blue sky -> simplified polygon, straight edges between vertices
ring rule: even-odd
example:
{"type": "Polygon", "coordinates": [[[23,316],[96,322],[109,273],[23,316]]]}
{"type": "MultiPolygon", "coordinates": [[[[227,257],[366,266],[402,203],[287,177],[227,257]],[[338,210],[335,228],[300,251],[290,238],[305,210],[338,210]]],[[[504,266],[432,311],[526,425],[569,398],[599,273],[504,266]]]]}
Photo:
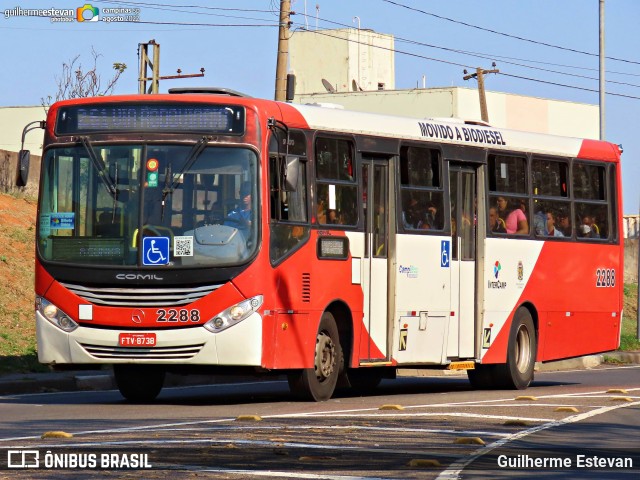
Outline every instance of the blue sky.
{"type": "MultiPolygon", "coordinates": [[[[396,49],[410,54],[396,53],[396,88],[414,88],[425,74],[428,86],[476,86],[462,79],[462,68],[489,67],[494,60],[502,74],[487,77],[487,90],[598,104],[598,0],[392,0],[292,0],[292,29],[308,28],[337,28],[357,25],[352,18],[359,16],[361,27],[396,36],[396,49]],[[479,56],[452,52],[444,48],[475,53],[479,56]],[[403,42],[399,38],[432,46],[419,45],[403,42]]],[[[129,66],[118,83],[115,93],[136,93],[138,71],[137,44],[154,38],[161,45],[161,75],[173,75],[179,67],[183,73],[194,73],[205,67],[206,77],[187,80],[161,81],[160,91],[176,86],[224,86],[259,97],[273,98],[277,45],[279,0],[217,0],[196,2],[188,0],[94,1],[90,4],[99,9],[123,7],[139,8],[140,23],[73,22],[53,24],[48,18],[26,17],[5,18],[4,9],[52,8],[77,10],[85,1],[72,2],[67,0],[1,0],[0,33],[3,71],[0,77],[0,106],[39,105],[41,98],[54,94],[62,63],[80,55],[83,66],[91,65],[91,47],[101,54],[98,64],[103,80],[111,76],[113,62],[124,62],[129,66]]],[[[624,213],[637,213],[640,201],[640,43],[637,37],[637,24],[640,19],[640,0],[606,0],[606,54],[607,58],[606,139],[623,145],[624,213]]]]}

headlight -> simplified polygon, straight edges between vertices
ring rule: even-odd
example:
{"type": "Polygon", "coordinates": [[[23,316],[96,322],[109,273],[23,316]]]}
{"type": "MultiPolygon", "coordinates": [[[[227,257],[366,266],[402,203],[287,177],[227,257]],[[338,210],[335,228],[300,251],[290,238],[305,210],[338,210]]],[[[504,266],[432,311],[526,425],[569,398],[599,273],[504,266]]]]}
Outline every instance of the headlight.
{"type": "Polygon", "coordinates": [[[214,333],[217,333],[226,329],[236,324],[250,316],[253,313],[263,304],[263,296],[259,295],[243,301],[226,309],[222,312],[216,315],[204,325],[204,328],[214,333]]]}
{"type": "Polygon", "coordinates": [[[66,332],[71,332],[77,328],[78,324],[74,321],[65,313],[56,306],[44,298],[36,295],[36,310],[42,314],[52,324],[66,332]]]}

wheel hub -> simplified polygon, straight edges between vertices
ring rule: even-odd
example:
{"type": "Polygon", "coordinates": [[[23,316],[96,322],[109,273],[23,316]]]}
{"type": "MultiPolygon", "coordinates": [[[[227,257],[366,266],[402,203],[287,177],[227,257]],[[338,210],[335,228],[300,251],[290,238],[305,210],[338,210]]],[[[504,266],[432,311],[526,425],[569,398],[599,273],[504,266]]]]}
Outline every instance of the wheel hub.
{"type": "Polygon", "coordinates": [[[335,366],[335,345],[329,336],[323,332],[319,332],[316,342],[315,363],[314,367],[316,375],[319,381],[322,381],[330,377],[334,370],[335,366]]]}
{"type": "Polygon", "coordinates": [[[530,335],[528,330],[525,326],[521,326],[517,333],[516,340],[516,365],[519,371],[522,373],[526,372],[529,368],[531,352],[530,335]]]}

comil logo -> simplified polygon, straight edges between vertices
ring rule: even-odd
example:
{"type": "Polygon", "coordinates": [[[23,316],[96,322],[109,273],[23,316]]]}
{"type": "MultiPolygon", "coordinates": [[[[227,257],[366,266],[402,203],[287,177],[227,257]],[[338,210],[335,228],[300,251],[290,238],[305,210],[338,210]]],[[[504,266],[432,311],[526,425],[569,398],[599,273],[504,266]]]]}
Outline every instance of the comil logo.
{"type": "Polygon", "coordinates": [[[84,22],[86,21],[95,22],[99,21],[99,9],[94,7],[90,4],[85,4],[84,6],[77,8],[77,15],[76,17],[78,22],[84,22]]]}
{"type": "Polygon", "coordinates": [[[497,280],[499,275],[499,274],[502,268],[500,262],[498,261],[496,261],[494,265],[494,275],[497,280]]]}

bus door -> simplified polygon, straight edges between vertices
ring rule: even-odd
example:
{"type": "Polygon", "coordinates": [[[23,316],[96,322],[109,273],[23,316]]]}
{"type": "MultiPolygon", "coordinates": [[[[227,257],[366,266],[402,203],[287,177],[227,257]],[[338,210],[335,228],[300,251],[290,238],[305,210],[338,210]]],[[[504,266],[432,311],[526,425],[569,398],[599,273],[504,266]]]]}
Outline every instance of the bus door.
{"type": "Polygon", "coordinates": [[[475,260],[476,256],[477,201],[476,184],[476,173],[474,168],[464,166],[450,165],[449,169],[451,212],[451,231],[452,235],[451,252],[451,312],[447,343],[447,358],[474,358],[475,318],[474,312],[476,303],[475,294],[476,268],[475,260]]]}
{"type": "Polygon", "coordinates": [[[362,161],[362,173],[365,240],[365,250],[362,265],[362,284],[364,295],[364,325],[367,331],[362,333],[360,352],[361,361],[368,361],[383,360],[388,358],[388,261],[389,239],[389,159],[370,158],[363,156],[362,161]]]}

